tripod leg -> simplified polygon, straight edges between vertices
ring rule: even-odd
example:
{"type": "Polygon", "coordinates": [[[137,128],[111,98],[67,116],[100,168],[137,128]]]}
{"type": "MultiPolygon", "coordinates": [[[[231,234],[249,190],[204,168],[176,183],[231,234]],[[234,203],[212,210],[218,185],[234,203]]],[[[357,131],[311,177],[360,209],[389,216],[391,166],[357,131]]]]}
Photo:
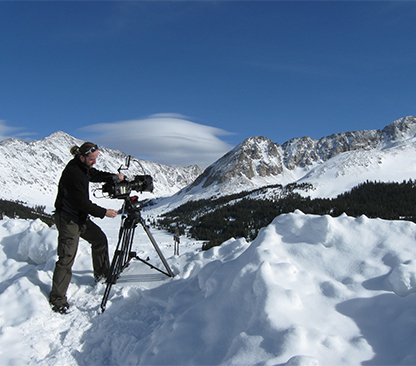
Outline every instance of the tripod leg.
{"type": "Polygon", "coordinates": [[[140,222],[150,240],[153,245],[163,264],[169,276],[170,277],[174,277],[174,274],[168,264],[156,241],[151,233],[149,229],[146,225],[143,219],[144,218],[140,218],[140,222]]]}
{"type": "Polygon", "coordinates": [[[131,259],[130,254],[134,232],[135,227],[125,229],[124,227],[120,233],[119,240],[116,248],[110,268],[109,274],[107,280],[107,285],[103,297],[101,304],[101,309],[104,313],[108,299],[111,289],[112,285],[115,284],[121,273],[128,265],[131,259]]]}
{"type": "Polygon", "coordinates": [[[107,279],[107,284],[103,297],[101,304],[101,309],[103,313],[105,310],[106,305],[111,289],[112,285],[116,283],[117,277],[117,273],[115,270],[119,265],[121,258],[120,256],[121,252],[116,252],[114,255],[109,275],[107,279]]]}
{"type": "Polygon", "coordinates": [[[134,233],[134,228],[130,228],[125,230],[125,235],[123,243],[122,255],[122,259],[120,263],[119,271],[118,272],[119,274],[127,267],[129,263],[131,258],[130,255],[134,233]]]}

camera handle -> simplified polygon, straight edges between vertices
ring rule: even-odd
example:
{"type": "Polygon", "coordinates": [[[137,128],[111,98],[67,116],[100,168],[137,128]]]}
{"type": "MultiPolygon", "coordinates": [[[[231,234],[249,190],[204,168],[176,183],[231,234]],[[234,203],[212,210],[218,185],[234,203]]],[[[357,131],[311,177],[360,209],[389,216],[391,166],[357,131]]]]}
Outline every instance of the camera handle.
{"type": "MultiPolygon", "coordinates": [[[[123,163],[118,169],[118,173],[121,174],[121,170],[128,170],[129,168],[132,156],[131,155],[127,155],[126,158],[125,163],[123,168],[123,163]]],[[[140,162],[141,161],[137,160],[136,161],[139,165],[141,168],[143,172],[143,174],[147,174],[146,171],[143,166],[140,162]]]]}
{"type": "Polygon", "coordinates": [[[137,196],[124,198],[122,220],[119,232],[119,236],[117,245],[111,264],[107,280],[107,284],[101,304],[101,312],[105,311],[107,301],[113,284],[115,284],[124,269],[128,267],[132,259],[136,259],[144,263],[150,267],[164,274],[169,277],[174,277],[174,275],[158,245],[141,215],[141,208],[132,206],[131,201],[137,199],[137,196]],[[135,229],[140,222],[164,266],[166,271],[163,270],[153,265],[147,261],[137,256],[136,252],[131,251],[135,229]],[[123,214],[126,207],[128,207],[127,215],[123,214]]]}
{"type": "Polygon", "coordinates": [[[124,166],[125,164],[124,168],[122,163],[118,169],[118,173],[121,174],[121,170],[128,170],[130,165],[131,155],[127,155],[126,158],[124,166]]]}

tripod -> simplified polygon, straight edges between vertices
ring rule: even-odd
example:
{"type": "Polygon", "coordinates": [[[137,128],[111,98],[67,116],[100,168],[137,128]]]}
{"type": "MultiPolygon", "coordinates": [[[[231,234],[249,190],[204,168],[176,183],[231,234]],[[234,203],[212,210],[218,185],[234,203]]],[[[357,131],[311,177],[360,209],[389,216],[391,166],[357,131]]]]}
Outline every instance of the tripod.
{"type": "Polygon", "coordinates": [[[122,218],[117,246],[112,260],[107,280],[107,284],[101,304],[101,309],[103,313],[105,311],[106,305],[111,289],[112,285],[116,283],[122,272],[130,263],[131,259],[136,259],[144,263],[150,267],[164,274],[169,277],[174,277],[174,275],[149,229],[141,215],[141,206],[136,195],[132,197],[126,197],[124,201],[123,208],[122,218]],[[156,267],[149,262],[137,256],[136,252],[131,251],[135,229],[140,222],[164,266],[166,271],[156,267]]]}

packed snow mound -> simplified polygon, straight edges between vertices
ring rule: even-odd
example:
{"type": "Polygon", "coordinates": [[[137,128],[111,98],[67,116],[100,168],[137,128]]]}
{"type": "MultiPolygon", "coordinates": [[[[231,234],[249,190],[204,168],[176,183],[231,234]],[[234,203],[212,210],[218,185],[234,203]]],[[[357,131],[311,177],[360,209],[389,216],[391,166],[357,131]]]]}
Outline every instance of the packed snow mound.
{"type": "Polygon", "coordinates": [[[16,258],[20,261],[28,262],[32,262],[35,264],[43,264],[56,253],[57,230],[50,230],[48,225],[47,225],[39,219],[34,220],[36,221],[31,222],[26,230],[20,234],[19,241],[17,247],[17,254],[16,258]]]}
{"type": "MultiPolygon", "coordinates": [[[[306,365],[416,364],[416,320],[416,245],[416,224],[404,221],[390,221],[378,219],[308,215],[296,212],[278,216],[251,244],[242,239],[233,239],[208,251],[186,250],[179,256],[168,256],[168,245],[160,246],[176,275],[172,280],[138,272],[144,265],[134,263],[124,272],[112,291],[105,314],[97,314],[104,287],[92,286],[88,279],[91,275],[88,250],[80,250],[74,278],[69,290],[72,312],[65,316],[50,312],[47,301],[55,257],[51,256],[44,264],[36,264],[28,255],[26,264],[11,250],[12,244],[33,234],[29,229],[37,223],[20,220],[4,220],[0,226],[2,260],[0,302],[1,321],[0,346],[5,364],[27,363],[41,365],[63,364],[68,365],[306,365]]],[[[53,228],[34,231],[45,239],[36,241],[40,252],[47,253],[56,233],[53,228]]],[[[105,226],[110,240],[117,236],[115,227],[105,226]]],[[[159,242],[165,242],[160,233],[156,233],[159,242]]]]}
{"type": "Polygon", "coordinates": [[[390,284],[393,290],[397,295],[402,296],[406,296],[411,293],[416,292],[416,262],[413,260],[409,260],[399,265],[394,268],[391,274],[388,278],[390,284]]]}

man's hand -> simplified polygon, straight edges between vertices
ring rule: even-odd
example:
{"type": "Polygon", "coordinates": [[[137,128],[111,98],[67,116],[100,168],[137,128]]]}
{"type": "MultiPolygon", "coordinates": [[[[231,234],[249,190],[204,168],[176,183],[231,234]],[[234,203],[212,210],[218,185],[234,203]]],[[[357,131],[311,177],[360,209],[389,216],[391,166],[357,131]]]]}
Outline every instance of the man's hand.
{"type": "Polygon", "coordinates": [[[109,209],[106,210],[106,215],[105,215],[106,217],[115,218],[117,216],[118,212],[117,210],[109,209]]]}

